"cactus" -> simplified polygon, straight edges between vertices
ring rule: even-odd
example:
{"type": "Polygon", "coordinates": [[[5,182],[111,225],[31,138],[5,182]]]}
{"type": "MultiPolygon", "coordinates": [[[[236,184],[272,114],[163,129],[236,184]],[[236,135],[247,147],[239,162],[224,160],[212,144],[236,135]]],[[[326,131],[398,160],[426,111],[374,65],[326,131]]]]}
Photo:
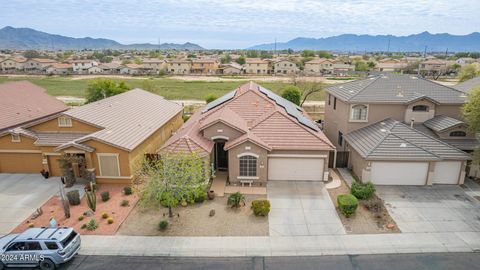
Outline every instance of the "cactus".
{"type": "Polygon", "coordinates": [[[96,197],[92,182],[90,183],[91,187],[90,191],[86,191],[87,203],[90,209],[94,212],[96,211],[96,197]]]}

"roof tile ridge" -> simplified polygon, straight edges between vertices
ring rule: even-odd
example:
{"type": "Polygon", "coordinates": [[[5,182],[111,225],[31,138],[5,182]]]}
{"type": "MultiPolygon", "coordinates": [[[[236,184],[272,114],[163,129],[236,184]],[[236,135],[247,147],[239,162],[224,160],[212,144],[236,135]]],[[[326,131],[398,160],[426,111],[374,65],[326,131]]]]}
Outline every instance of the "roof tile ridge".
{"type": "Polygon", "coordinates": [[[368,83],[363,87],[356,93],[350,97],[345,100],[350,101],[355,97],[365,90],[365,88],[369,86],[378,80],[378,79],[382,76],[378,75],[376,76],[375,76],[373,80],[368,78],[362,79],[365,80],[370,80],[370,82],[368,83]]]}
{"type": "MultiPolygon", "coordinates": [[[[369,151],[366,153],[365,158],[368,158],[373,152],[373,151],[377,149],[381,143],[383,143],[388,136],[392,134],[391,132],[390,132],[393,127],[393,125],[387,130],[389,131],[384,133],[384,137],[369,151]]],[[[379,122],[376,123],[380,123],[388,119],[390,119],[392,118],[388,118],[383,120],[379,122]]],[[[373,126],[368,126],[368,128],[372,127],[373,126]]],[[[395,120],[392,119],[394,122],[395,120]]]]}

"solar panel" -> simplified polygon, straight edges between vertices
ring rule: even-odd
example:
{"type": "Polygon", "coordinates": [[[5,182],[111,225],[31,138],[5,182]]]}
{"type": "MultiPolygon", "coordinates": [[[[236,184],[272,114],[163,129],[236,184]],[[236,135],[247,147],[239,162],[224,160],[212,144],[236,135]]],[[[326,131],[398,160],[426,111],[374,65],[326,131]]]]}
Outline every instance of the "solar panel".
{"type": "Polygon", "coordinates": [[[266,95],[269,98],[275,101],[279,106],[283,107],[290,116],[294,117],[302,124],[318,132],[318,128],[316,124],[315,124],[301,113],[302,109],[300,107],[267,89],[263,87],[259,86],[259,91],[266,95]]]}
{"type": "Polygon", "coordinates": [[[203,110],[202,109],[202,113],[204,113],[224,103],[228,101],[234,97],[236,93],[236,90],[234,90],[217,99],[207,104],[203,110]]]}

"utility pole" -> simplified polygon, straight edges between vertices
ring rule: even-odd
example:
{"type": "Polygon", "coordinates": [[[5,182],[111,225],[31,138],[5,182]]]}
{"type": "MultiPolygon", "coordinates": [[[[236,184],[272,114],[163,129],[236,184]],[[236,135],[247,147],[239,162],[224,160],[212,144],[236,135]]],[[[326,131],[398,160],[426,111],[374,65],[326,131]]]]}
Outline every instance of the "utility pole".
{"type": "Polygon", "coordinates": [[[424,51],[424,58],[426,58],[426,54],[428,46],[426,45],[425,44],[424,51]]]}
{"type": "Polygon", "coordinates": [[[387,53],[388,55],[390,48],[390,37],[388,40],[387,53]]]}
{"type": "Polygon", "coordinates": [[[161,41],[159,36],[158,38],[158,49],[160,52],[161,48],[161,41]]]}
{"type": "Polygon", "coordinates": [[[278,54],[276,53],[277,49],[277,39],[275,36],[274,43],[274,55],[278,54]]]}

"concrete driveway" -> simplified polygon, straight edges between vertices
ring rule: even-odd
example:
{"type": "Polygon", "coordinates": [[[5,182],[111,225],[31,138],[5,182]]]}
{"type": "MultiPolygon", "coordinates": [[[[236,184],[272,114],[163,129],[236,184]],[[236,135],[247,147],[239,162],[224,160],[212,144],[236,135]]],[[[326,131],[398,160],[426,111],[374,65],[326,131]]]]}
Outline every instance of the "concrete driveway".
{"type": "Polygon", "coordinates": [[[46,202],[51,197],[58,192],[58,188],[59,178],[54,177],[46,180],[39,174],[0,174],[0,235],[7,234],[17,226],[21,222],[31,215],[34,211],[46,202]]]}
{"type": "Polygon", "coordinates": [[[269,181],[267,187],[267,196],[271,203],[271,210],[269,217],[270,236],[332,235],[345,234],[344,228],[338,216],[334,206],[323,183],[317,182],[281,181],[269,181]]]}
{"type": "Polygon", "coordinates": [[[392,217],[397,223],[402,232],[480,232],[480,202],[467,194],[468,190],[459,186],[447,185],[435,185],[430,187],[400,186],[377,186],[377,192],[380,197],[384,199],[388,210],[392,217]]]}

